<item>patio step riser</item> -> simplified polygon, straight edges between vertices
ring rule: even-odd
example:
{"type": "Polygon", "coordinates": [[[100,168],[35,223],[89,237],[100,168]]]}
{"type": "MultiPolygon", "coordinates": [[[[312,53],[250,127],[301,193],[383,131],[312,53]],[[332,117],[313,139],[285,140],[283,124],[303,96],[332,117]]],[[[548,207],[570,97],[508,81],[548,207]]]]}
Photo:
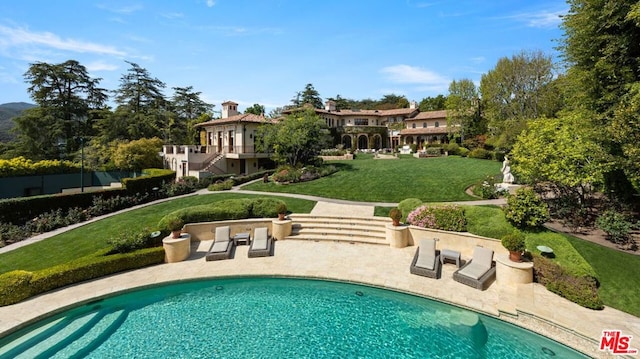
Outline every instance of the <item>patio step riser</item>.
{"type": "Polygon", "coordinates": [[[292,229],[292,234],[285,238],[289,240],[301,240],[330,241],[354,243],[363,243],[387,245],[385,227],[389,221],[382,219],[367,219],[357,218],[314,216],[298,215],[290,217],[293,222],[292,229]]]}

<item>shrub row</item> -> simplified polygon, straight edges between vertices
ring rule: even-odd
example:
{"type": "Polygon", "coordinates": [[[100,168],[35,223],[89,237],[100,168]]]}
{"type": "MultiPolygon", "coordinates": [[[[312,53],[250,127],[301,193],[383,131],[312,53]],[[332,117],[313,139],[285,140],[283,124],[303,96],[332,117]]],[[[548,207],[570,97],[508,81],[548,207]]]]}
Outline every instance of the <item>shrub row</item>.
{"type": "Polygon", "coordinates": [[[148,170],[142,172],[146,175],[134,178],[125,178],[121,180],[128,193],[132,194],[139,193],[147,193],[152,192],[153,188],[157,188],[158,190],[163,187],[166,183],[170,183],[174,181],[175,177],[175,172],[171,170],[154,169],[152,172],[148,170]]]}
{"type": "Polygon", "coordinates": [[[303,168],[296,168],[288,165],[279,167],[272,176],[272,180],[275,182],[284,183],[294,183],[308,181],[327,176],[339,171],[336,167],[332,165],[311,166],[307,166],[303,168]]]}
{"type": "Polygon", "coordinates": [[[155,247],[124,254],[113,254],[107,255],[105,251],[101,251],[93,255],[80,258],[74,261],[34,272],[19,270],[8,272],[0,275],[0,306],[15,304],[29,297],[71,284],[123,271],[145,267],[151,265],[162,263],[165,255],[163,247],[155,247]]]}
{"type": "Polygon", "coordinates": [[[171,219],[179,218],[185,223],[191,223],[252,218],[272,218],[277,216],[276,206],[285,202],[274,198],[260,198],[252,199],[245,198],[237,199],[231,199],[215,202],[211,204],[194,206],[177,210],[168,214],[162,218],[158,224],[158,228],[164,231],[169,231],[168,224],[171,219]]]}
{"type": "Polygon", "coordinates": [[[0,159],[0,177],[13,177],[33,175],[59,174],[62,173],[76,173],[80,172],[80,165],[71,161],[49,160],[34,162],[22,156],[8,160],[0,159]]]}
{"type": "Polygon", "coordinates": [[[231,190],[234,184],[234,183],[233,179],[227,179],[227,180],[219,182],[212,184],[207,187],[209,191],[216,191],[231,190]]]}
{"type": "Polygon", "coordinates": [[[430,228],[449,231],[461,232],[466,231],[467,222],[464,208],[456,205],[432,206],[428,206],[421,206],[412,211],[407,217],[407,222],[410,224],[425,228],[430,228]]]}
{"type": "Polygon", "coordinates": [[[604,308],[604,305],[598,294],[598,283],[596,278],[589,276],[574,276],[568,273],[556,263],[539,255],[534,255],[534,272],[536,281],[545,286],[548,290],[584,307],[599,310],[604,308]]]}

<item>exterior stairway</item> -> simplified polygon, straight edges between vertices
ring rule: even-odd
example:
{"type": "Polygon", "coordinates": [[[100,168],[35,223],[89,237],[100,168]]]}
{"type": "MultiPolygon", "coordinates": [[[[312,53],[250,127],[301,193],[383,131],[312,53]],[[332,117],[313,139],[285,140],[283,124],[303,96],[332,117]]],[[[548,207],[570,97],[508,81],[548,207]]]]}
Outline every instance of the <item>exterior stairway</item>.
{"type": "Polygon", "coordinates": [[[216,166],[217,162],[224,158],[224,154],[218,152],[215,156],[203,169],[204,172],[209,172],[213,174],[223,174],[224,172],[216,166]]]}
{"type": "Polygon", "coordinates": [[[362,243],[388,245],[385,226],[391,222],[388,218],[380,217],[342,217],[322,216],[307,214],[292,214],[288,217],[292,220],[292,235],[285,237],[285,240],[298,240],[329,241],[353,243],[362,243]]]}

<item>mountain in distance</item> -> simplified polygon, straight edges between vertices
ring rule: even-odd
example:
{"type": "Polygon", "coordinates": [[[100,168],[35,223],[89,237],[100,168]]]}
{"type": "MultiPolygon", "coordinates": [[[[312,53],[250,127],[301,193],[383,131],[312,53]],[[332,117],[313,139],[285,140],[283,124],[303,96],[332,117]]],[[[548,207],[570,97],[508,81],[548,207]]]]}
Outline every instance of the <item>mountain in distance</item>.
{"type": "Polygon", "coordinates": [[[14,102],[10,103],[0,104],[0,142],[9,142],[15,138],[15,134],[10,132],[14,125],[13,118],[18,116],[26,109],[35,107],[35,105],[23,102],[14,102]]]}

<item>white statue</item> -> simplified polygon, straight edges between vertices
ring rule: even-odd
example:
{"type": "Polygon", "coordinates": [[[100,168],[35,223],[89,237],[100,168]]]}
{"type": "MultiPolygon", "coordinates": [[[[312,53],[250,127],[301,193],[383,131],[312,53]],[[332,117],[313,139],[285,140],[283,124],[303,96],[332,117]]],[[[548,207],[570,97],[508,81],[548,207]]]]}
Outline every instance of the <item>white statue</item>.
{"type": "Polygon", "coordinates": [[[509,161],[506,155],[505,156],[502,167],[501,171],[503,174],[503,181],[501,182],[511,184],[515,181],[513,174],[512,176],[510,166],[509,161]]]}

